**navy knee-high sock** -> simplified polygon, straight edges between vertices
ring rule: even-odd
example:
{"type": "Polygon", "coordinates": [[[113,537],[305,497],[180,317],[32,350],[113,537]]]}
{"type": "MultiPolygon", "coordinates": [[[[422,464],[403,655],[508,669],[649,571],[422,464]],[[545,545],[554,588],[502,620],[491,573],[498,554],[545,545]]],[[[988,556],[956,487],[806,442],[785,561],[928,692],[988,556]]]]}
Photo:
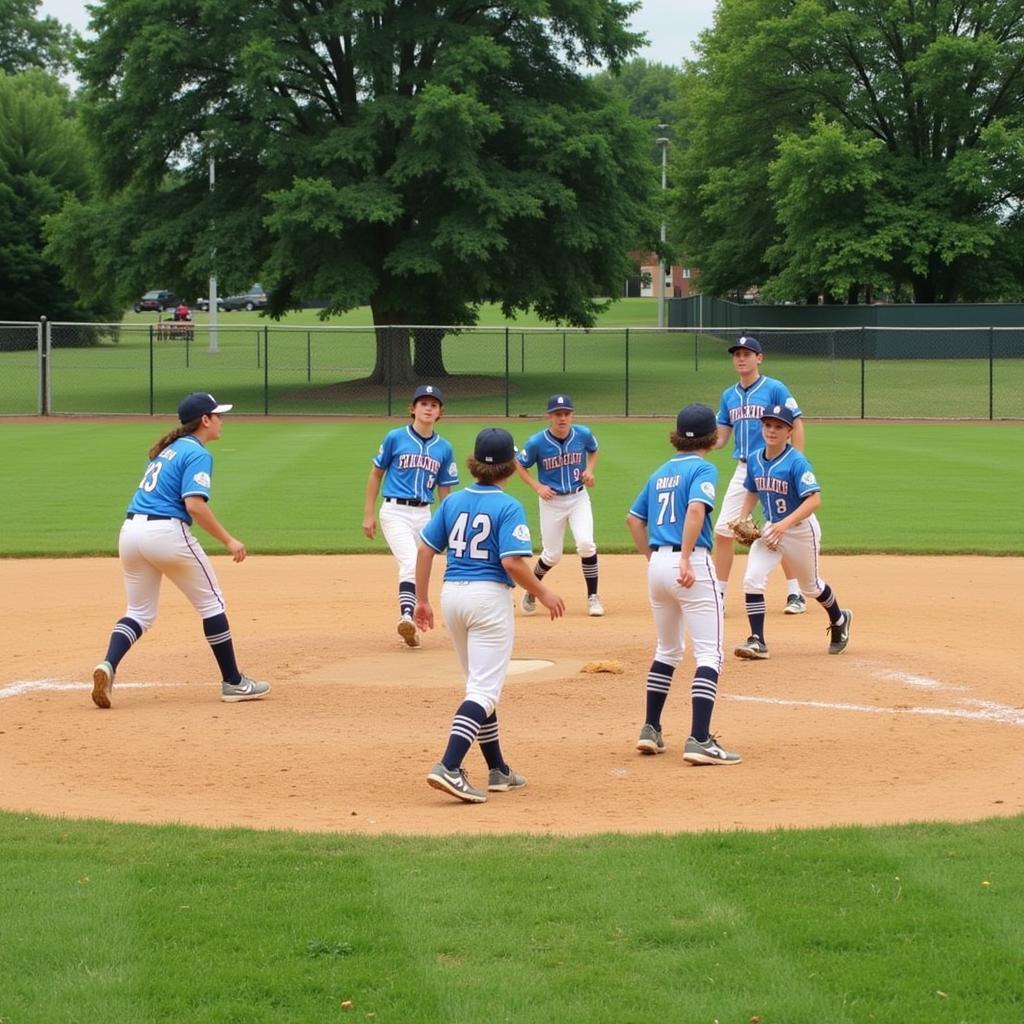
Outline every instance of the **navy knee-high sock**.
{"type": "Polygon", "coordinates": [[[466,754],[476,739],[481,727],[487,719],[487,713],[482,706],[471,700],[464,700],[455,713],[447,746],[441,761],[449,771],[455,771],[460,767],[466,754]]]}
{"type": "Polygon", "coordinates": [[[656,730],[661,731],[661,713],[669,693],[675,668],[670,665],[655,660],[651,662],[646,685],[646,723],[652,725],[656,730]]]}
{"type": "Polygon", "coordinates": [[[825,584],[824,588],[821,594],[817,597],[817,601],[823,606],[827,613],[831,624],[838,625],[843,617],[843,614],[836,596],[829,585],[825,584]]]}
{"type": "Polygon", "coordinates": [[[551,570],[552,566],[545,562],[543,558],[539,557],[533,569],[534,575],[539,579],[543,579],[546,574],[551,570]]]}
{"type": "Polygon", "coordinates": [[[596,553],[587,557],[581,557],[582,569],[587,589],[588,597],[598,594],[598,557],[596,553]]]}
{"type": "Polygon", "coordinates": [[[109,641],[105,659],[115,670],[122,659],[143,634],[143,627],[136,621],[128,617],[121,617],[113,627],[109,641]]]}
{"type": "Polygon", "coordinates": [[[710,734],[710,724],[717,692],[718,670],[705,666],[698,666],[691,687],[692,718],[691,735],[700,742],[706,741],[710,734]]]}
{"type": "Polygon", "coordinates": [[[241,673],[237,666],[231,633],[226,613],[219,613],[203,620],[204,633],[219,666],[223,681],[235,684],[239,683],[241,679],[241,673]]]}
{"type": "Polygon", "coordinates": [[[745,600],[746,610],[750,626],[750,634],[764,641],[764,625],[766,613],[766,602],[764,594],[745,593],[745,600]]]}
{"type": "Polygon", "coordinates": [[[399,583],[399,595],[400,615],[412,617],[415,609],[416,601],[416,590],[415,583],[410,581],[404,581],[399,583]]]}
{"type": "Polygon", "coordinates": [[[507,774],[509,772],[509,768],[503,757],[499,740],[498,722],[495,711],[485,720],[478,733],[477,740],[489,769],[497,769],[507,774]]]}

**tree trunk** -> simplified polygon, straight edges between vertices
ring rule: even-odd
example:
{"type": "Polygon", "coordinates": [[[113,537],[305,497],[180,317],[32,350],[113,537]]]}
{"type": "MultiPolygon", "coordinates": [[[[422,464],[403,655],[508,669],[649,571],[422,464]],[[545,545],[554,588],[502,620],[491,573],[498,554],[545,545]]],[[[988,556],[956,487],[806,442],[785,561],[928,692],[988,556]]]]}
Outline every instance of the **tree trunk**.
{"type": "Polygon", "coordinates": [[[413,343],[414,347],[413,369],[418,379],[432,379],[445,377],[449,375],[444,364],[442,343],[444,338],[444,330],[436,329],[421,329],[414,333],[413,343]]]}
{"type": "Polygon", "coordinates": [[[373,384],[384,385],[409,384],[415,379],[410,356],[410,333],[407,327],[396,327],[391,325],[408,323],[408,319],[400,313],[382,310],[371,304],[375,328],[376,342],[375,364],[368,381],[373,384]]]}

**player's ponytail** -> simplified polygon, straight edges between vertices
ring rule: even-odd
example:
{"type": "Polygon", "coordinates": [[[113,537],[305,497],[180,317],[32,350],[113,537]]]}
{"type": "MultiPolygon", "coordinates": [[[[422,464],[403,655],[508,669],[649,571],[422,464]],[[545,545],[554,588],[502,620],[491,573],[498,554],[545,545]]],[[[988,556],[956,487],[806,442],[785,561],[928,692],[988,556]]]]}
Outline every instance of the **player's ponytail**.
{"type": "Polygon", "coordinates": [[[190,422],[180,425],[163,436],[151,446],[148,455],[149,459],[154,459],[167,447],[177,439],[194,433],[201,426],[202,416],[190,422]]]}

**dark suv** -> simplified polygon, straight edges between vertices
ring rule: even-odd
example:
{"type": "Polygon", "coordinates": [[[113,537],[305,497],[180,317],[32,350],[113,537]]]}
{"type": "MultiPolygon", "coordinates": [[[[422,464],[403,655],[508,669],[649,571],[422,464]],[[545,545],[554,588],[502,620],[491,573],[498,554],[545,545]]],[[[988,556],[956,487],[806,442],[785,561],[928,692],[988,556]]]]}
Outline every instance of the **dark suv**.
{"type": "Polygon", "coordinates": [[[228,296],[219,301],[220,307],[226,311],[244,309],[249,311],[267,308],[270,299],[261,284],[256,283],[244,293],[228,296]]]}
{"type": "Polygon", "coordinates": [[[172,292],[168,290],[152,290],[145,293],[139,301],[133,307],[135,312],[152,311],[161,312],[174,309],[179,303],[179,298],[172,292]]]}

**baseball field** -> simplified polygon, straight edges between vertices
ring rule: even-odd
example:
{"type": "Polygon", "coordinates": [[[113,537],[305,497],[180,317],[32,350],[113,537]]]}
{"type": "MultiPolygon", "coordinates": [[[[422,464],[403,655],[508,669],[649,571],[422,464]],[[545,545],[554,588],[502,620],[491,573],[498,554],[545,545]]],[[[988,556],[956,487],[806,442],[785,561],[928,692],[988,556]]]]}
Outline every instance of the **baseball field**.
{"type": "MultiPolygon", "coordinates": [[[[368,463],[390,421],[229,417],[215,452],[214,509],[251,551],[242,565],[215,555],[242,669],[274,685],[266,701],[225,706],[194,611],[167,585],[158,622],[122,664],[109,712],[92,707],[88,678],[124,605],[115,545],[120,518],[166,419],[0,421],[0,622],[0,1022],[141,1021],[616,1022],[1004,1022],[1024,1017],[1020,946],[1024,712],[1009,613],[1024,564],[1017,522],[1024,499],[1022,424],[810,422],[807,448],[822,486],[823,576],[855,615],[849,650],[829,658],[823,612],[784,616],[781,578],[769,588],[769,662],[726,661],[713,726],[745,759],[739,767],[688,768],[679,757],[689,722],[688,674],[681,670],[665,711],[666,756],[645,759],[634,752],[653,640],[643,559],[631,552],[623,517],[648,472],[666,457],[669,422],[589,420],[602,445],[594,501],[606,617],[587,618],[578,561],[569,555],[548,578],[569,604],[565,620],[518,617],[513,667],[501,706],[503,747],[530,785],[473,807],[442,797],[423,781],[445,741],[462,680],[443,626],[410,651],[394,632],[395,563],[359,530],[368,463]],[[621,673],[583,672],[593,659],[619,662],[621,673]]],[[[727,650],[747,635],[740,586],[731,588],[726,615],[727,650]]],[[[447,418],[440,429],[465,454],[481,421],[447,418]]],[[[536,538],[536,504],[517,481],[509,489],[524,500],[536,538]]],[[[511,420],[517,440],[541,422],[511,420]]],[[[471,751],[470,778],[483,762],[471,751]]]]}

